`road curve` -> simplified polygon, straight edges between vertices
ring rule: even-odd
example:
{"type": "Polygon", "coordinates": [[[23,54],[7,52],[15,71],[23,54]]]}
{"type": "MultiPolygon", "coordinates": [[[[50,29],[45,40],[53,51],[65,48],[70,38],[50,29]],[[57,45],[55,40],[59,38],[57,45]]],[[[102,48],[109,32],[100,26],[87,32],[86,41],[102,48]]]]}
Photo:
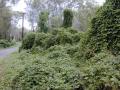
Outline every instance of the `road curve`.
{"type": "Polygon", "coordinates": [[[4,58],[8,56],[14,52],[18,50],[18,47],[12,47],[10,48],[5,49],[1,50],[0,51],[0,58],[4,58]]]}

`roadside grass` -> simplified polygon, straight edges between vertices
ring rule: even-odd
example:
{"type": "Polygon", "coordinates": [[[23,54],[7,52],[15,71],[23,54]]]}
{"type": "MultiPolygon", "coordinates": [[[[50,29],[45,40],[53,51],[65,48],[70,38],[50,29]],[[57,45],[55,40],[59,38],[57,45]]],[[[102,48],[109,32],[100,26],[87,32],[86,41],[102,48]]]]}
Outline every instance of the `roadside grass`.
{"type": "Polygon", "coordinates": [[[16,52],[12,54],[8,57],[4,58],[5,59],[0,58],[0,90],[10,90],[9,86],[10,88],[10,83],[13,78],[17,75],[18,75],[20,71],[24,69],[26,66],[27,65],[28,65],[32,62],[31,59],[32,58],[34,57],[32,55],[28,55],[28,54],[24,52],[20,53],[16,52]],[[27,60],[26,58],[27,56],[27,60]],[[20,54],[22,55],[19,55],[20,54]]]}

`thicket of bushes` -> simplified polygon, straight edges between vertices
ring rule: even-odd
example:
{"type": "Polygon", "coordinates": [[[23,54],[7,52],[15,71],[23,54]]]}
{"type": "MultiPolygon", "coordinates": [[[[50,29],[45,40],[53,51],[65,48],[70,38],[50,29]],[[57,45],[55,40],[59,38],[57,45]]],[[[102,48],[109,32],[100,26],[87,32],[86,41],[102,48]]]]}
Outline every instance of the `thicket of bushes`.
{"type": "Polygon", "coordinates": [[[22,44],[21,48],[24,49],[31,49],[33,47],[35,39],[35,33],[28,33],[24,38],[22,42],[22,44]]]}
{"type": "Polygon", "coordinates": [[[6,48],[11,46],[15,44],[15,42],[13,41],[4,40],[0,40],[0,48],[6,48]]]}
{"type": "Polygon", "coordinates": [[[22,49],[31,49],[35,47],[40,47],[44,49],[50,48],[51,46],[58,45],[64,45],[69,44],[71,45],[79,43],[80,40],[82,36],[82,33],[79,32],[70,28],[67,29],[63,28],[60,28],[56,29],[49,33],[35,33],[37,34],[33,33],[29,33],[28,36],[27,34],[23,41],[22,45],[22,49]]]}

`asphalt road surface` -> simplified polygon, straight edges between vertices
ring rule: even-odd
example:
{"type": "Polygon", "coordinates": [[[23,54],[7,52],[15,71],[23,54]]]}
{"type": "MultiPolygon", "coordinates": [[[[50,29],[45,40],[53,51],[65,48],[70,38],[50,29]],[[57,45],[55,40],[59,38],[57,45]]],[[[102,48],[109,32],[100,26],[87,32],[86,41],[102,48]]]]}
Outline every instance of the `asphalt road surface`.
{"type": "Polygon", "coordinates": [[[6,49],[0,50],[0,58],[4,58],[8,56],[14,52],[16,52],[18,49],[18,47],[10,47],[12,48],[8,48],[6,49]]]}

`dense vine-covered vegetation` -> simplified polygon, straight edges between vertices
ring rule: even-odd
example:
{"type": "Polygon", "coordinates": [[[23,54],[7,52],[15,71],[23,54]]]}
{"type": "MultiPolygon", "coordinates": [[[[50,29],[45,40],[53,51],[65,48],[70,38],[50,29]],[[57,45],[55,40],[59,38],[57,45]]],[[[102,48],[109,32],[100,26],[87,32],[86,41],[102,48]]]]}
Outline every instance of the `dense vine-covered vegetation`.
{"type": "MultiPolygon", "coordinates": [[[[12,62],[13,66],[12,69],[16,70],[13,72],[7,71],[7,75],[9,76],[9,80],[6,84],[5,80],[1,80],[3,83],[3,87],[0,88],[9,88],[12,90],[120,90],[120,52],[120,28],[119,23],[120,25],[119,17],[120,1],[118,0],[107,0],[103,7],[100,8],[91,22],[90,29],[86,32],[79,32],[71,28],[71,23],[72,19],[67,19],[63,25],[63,27],[59,28],[56,28],[48,33],[29,33],[24,39],[22,43],[22,45],[20,49],[22,50],[20,54],[15,59],[19,65],[14,65],[17,63],[12,62]],[[65,26],[68,25],[64,29],[64,24],[65,26]]],[[[65,13],[67,12],[72,13],[69,10],[64,12],[65,13]]],[[[12,68],[9,65],[8,68],[12,68]]],[[[64,19],[67,16],[65,15],[64,19]]],[[[71,14],[71,18],[73,18],[71,14]]]]}
{"type": "Polygon", "coordinates": [[[73,16],[73,12],[71,10],[67,9],[65,10],[64,11],[64,18],[63,25],[65,28],[70,27],[72,26],[73,16]]]}
{"type": "Polygon", "coordinates": [[[86,42],[87,44],[88,42],[89,49],[91,49],[96,53],[101,51],[102,50],[109,50],[112,54],[116,55],[120,54],[119,52],[120,52],[120,26],[119,27],[120,23],[120,1],[118,0],[107,0],[103,7],[102,7],[97,11],[96,16],[92,19],[91,24],[91,28],[88,32],[88,36],[86,42]]]}
{"type": "Polygon", "coordinates": [[[110,90],[114,89],[115,90],[119,90],[119,86],[120,84],[119,80],[120,76],[120,57],[111,55],[108,51],[103,51],[97,54],[93,57],[89,59],[80,59],[78,58],[81,51],[79,51],[80,49],[80,40],[81,42],[83,35],[84,37],[84,33],[81,33],[74,30],[69,29],[65,30],[62,28],[60,31],[60,29],[55,32],[55,31],[48,34],[43,33],[39,33],[35,34],[34,44],[31,49],[25,48],[28,50],[26,51],[23,50],[16,58],[11,57],[13,66],[6,66],[12,70],[7,71],[7,78],[9,75],[8,81],[10,81],[6,84],[7,83],[3,80],[5,87],[11,88],[13,90],[20,90],[18,89],[25,90],[35,90],[33,89],[40,90],[38,89],[45,90],[50,89],[57,90],[86,90],[110,90]],[[75,36],[79,36],[78,39],[69,38],[73,43],[70,42],[64,43],[64,40],[66,40],[66,37],[62,37],[64,36],[65,34],[65,36],[70,35],[70,37],[75,36]],[[53,43],[56,38],[57,35],[61,34],[64,35],[57,39],[57,43],[53,43]],[[49,39],[53,36],[53,40],[49,39]],[[62,40],[58,39],[62,38],[62,40]],[[12,71],[14,68],[14,72],[12,71]],[[78,34],[80,35],[75,35],[78,34]],[[37,37],[40,36],[42,37],[37,37]]]}

